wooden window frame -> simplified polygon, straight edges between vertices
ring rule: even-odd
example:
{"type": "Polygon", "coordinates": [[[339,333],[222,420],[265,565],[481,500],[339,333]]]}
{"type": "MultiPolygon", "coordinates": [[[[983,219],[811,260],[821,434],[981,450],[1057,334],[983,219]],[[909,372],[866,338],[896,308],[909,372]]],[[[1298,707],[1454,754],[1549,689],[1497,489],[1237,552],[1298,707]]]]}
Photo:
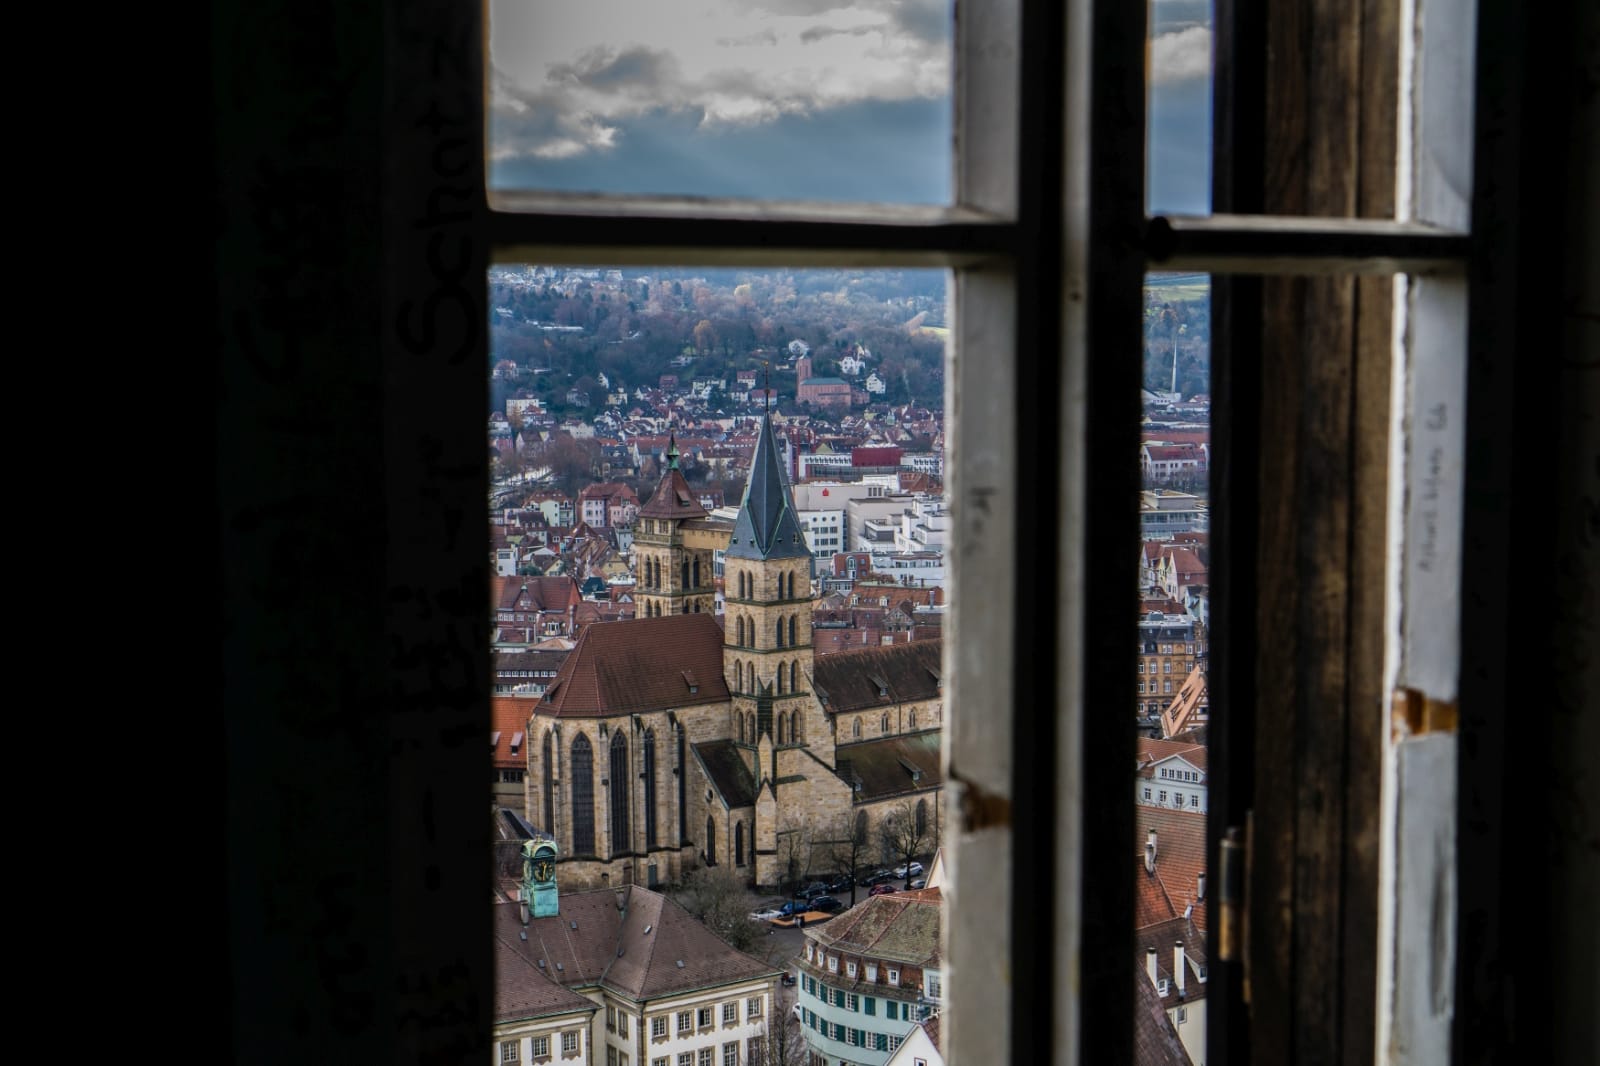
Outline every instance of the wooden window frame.
{"type": "MultiPolygon", "coordinates": [[[[634,219],[607,206],[514,214],[483,194],[483,13],[444,1],[354,6],[329,23],[261,35],[261,14],[214,9],[217,54],[218,246],[218,283],[225,391],[217,466],[253,476],[221,479],[230,817],[230,883],[239,886],[230,947],[236,1042],[280,1061],[313,1044],[328,1058],[437,1059],[467,1042],[487,1051],[488,916],[474,917],[488,834],[475,796],[490,671],[488,650],[465,638],[488,613],[485,551],[469,530],[488,488],[482,445],[483,278],[491,256],[551,248],[592,263],[598,239],[629,263],[691,245],[722,262],[952,266],[961,329],[995,329],[990,384],[957,351],[958,419],[1017,426],[1018,439],[961,452],[951,484],[972,491],[957,534],[1021,546],[1016,500],[1078,550],[1041,562],[1063,608],[1043,615],[1008,594],[1015,582],[1005,559],[979,559],[955,579],[1005,591],[995,611],[1009,652],[985,664],[978,641],[952,645],[952,697],[981,680],[990,703],[1030,709],[1030,731],[984,748],[951,723],[952,896],[982,900],[975,872],[1000,870],[1010,934],[985,944],[951,930],[952,1058],[1115,1062],[1126,1045],[1129,902],[1115,884],[1128,837],[1123,815],[1082,820],[1087,797],[1124,794],[1126,730],[1100,726],[1083,705],[1123,706],[1132,684],[1093,665],[1124,660],[1081,624],[1086,612],[1121,611],[1131,584],[1115,565],[1085,570],[1084,557],[1119,559],[1137,529],[1117,501],[1132,498],[1131,430],[1116,405],[1138,382],[1087,353],[1135,344],[1138,284],[1149,262],[1215,270],[1424,272],[1442,260],[1463,263],[1473,291],[1466,377],[1468,453],[1462,565],[1490,575],[1460,636],[1478,684],[1461,692],[1459,906],[1489,915],[1458,952],[1455,1056],[1528,1040],[1509,1030],[1512,974],[1538,978],[1513,933],[1539,922],[1518,916],[1494,872],[1519,846],[1499,815],[1521,807],[1498,792],[1508,767],[1509,607],[1544,602],[1504,578],[1503,556],[1524,536],[1496,500],[1525,497],[1528,465],[1485,434],[1503,416],[1524,447],[1536,440],[1527,401],[1506,382],[1545,380],[1516,365],[1517,336],[1539,305],[1498,262],[1561,248],[1559,198],[1518,163],[1552,144],[1518,123],[1556,96],[1525,48],[1479,46],[1476,128],[1471,237],[1407,225],[1279,228],[1236,218],[1265,208],[1236,195],[1212,220],[1146,221],[1133,172],[1142,155],[1144,15],[1141,6],[1021,1],[964,20],[961,46],[1004,53],[1015,79],[957,85],[958,121],[972,123],[958,160],[962,207],[928,212],[726,206],[634,219]],[[1011,877],[1010,839],[1052,841],[1051,860],[1011,877]],[[1022,918],[1056,950],[1012,954],[1022,918]],[[301,42],[339,56],[320,77],[306,70],[301,42]],[[325,545],[337,545],[345,596],[318,566],[325,545]],[[347,558],[377,528],[386,534],[375,552],[347,558]],[[280,945],[300,934],[316,951],[287,954],[280,945]],[[339,1012],[352,1004],[378,1020],[366,1027],[339,1012]]],[[[1259,406],[1262,367],[1239,357],[1247,332],[1235,327],[1220,400],[1232,414],[1259,406]]],[[[1237,173],[1262,173],[1267,136],[1238,108],[1217,113],[1237,173]]],[[[1240,688],[1253,611],[1241,611],[1213,642],[1214,685],[1240,688]]],[[[1504,0],[1478,4],[1479,42],[1530,39],[1531,17],[1504,0]]],[[[1255,607],[1264,584],[1240,563],[1255,534],[1233,527],[1224,569],[1234,602],[1255,607]]],[[[1265,55],[1252,9],[1235,1],[1218,14],[1218,47],[1265,55]]],[[[1250,775],[1213,770],[1214,824],[1225,824],[1250,775]]],[[[1261,99],[1263,66],[1231,61],[1225,93],[1261,99]]],[[[1222,746],[1243,751],[1255,725],[1240,698],[1222,746]]],[[[1259,489],[1237,479],[1224,513],[1259,515],[1259,489]]],[[[1236,326],[1251,316],[1248,283],[1225,310],[1236,326]]]]}

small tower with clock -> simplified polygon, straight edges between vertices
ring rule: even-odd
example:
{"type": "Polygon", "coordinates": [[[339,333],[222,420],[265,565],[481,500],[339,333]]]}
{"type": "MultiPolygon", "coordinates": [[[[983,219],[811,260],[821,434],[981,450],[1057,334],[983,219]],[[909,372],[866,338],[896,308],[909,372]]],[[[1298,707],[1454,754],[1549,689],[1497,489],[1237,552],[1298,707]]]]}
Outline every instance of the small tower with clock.
{"type": "Polygon", "coordinates": [[[522,846],[523,858],[523,869],[521,887],[521,899],[526,909],[524,915],[535,918],[559,916],[559,899],[555,875],[557,848],[553,839],[539,838],[524,842],[522,846]]]}

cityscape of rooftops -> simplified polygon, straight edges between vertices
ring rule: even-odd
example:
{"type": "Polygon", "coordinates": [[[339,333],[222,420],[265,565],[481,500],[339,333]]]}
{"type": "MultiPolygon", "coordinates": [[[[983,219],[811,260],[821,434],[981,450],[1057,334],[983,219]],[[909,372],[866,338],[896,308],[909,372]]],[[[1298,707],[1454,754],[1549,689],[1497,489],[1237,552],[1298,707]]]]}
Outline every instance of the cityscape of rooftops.
{"type": "MultiPolygon", "coordinates": [[[[942,686],[952,522],[946,487],[945,367],[950,340],[944,271],[590,269],[519,264],[492,267],[488,430],[493,586],[492,794],[497,846],[495,1046],[499,1062],[570,1058],[613,1066],[942,1063],[939,1022],[945,991],[941,747],[950,706],[942,686]]],[[[1128,663],[1139,694],[1128,722],[1140,734],[1133,784],[1138,839],[1129,842],[1128,877],[1137,879],[1138,1061],[1182,1066],[1204,1061],[1207,909],[1205,858],[1210,285],[1203,275],[1147,279],[1140,464],[1138,625],[1128,663]]]]}

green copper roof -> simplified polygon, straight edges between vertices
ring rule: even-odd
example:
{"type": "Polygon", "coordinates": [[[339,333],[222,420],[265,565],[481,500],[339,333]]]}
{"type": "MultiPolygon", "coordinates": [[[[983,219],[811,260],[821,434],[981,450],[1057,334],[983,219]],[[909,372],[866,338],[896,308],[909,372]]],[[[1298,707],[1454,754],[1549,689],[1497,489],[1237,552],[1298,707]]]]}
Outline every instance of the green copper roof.
{"type": "Polygon", "coordinates": [[[726,555],[731,558],[755,559],[810,558],[810,552],[801,531],[789,486],[783,470],[769,415],[764,415],[752,460],[749,480],[726,555]]]}

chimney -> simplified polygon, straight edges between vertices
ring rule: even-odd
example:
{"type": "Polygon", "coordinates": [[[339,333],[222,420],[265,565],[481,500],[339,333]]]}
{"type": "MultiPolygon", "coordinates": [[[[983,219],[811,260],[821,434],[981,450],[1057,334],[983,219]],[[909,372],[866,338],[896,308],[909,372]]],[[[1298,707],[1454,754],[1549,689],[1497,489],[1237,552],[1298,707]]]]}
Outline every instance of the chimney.
{"type": "Polygon", "coordinates": [[[1177,990],[1180,996],[1184,993],[1186,980],[1185,951],[1183,941],[1175,941],[1174,950],[1174,970],[1177,990]]]}
{"type": "Polygon", "coordinates": [[[1204,901],[1205,897],[1206,881],[1206,873],[1202,871],[1198,873],[1197,882],[1197,900],[1204,901]]]}
{"type": "Polygon", "coordinates": [[[1147,843],[1145,849],[1144,864],[1147,874],[1153,875],[1155,867],[1155,844],[1147,843]]]}
{"type": "Polygon", "coordinates": [[[1157,985],[1158,981],[1157,960],[1157,949],[1153,946],[1147,949],[1146,962],[1146,968],[1147,974],[1153,985],[1157,985]]]}

